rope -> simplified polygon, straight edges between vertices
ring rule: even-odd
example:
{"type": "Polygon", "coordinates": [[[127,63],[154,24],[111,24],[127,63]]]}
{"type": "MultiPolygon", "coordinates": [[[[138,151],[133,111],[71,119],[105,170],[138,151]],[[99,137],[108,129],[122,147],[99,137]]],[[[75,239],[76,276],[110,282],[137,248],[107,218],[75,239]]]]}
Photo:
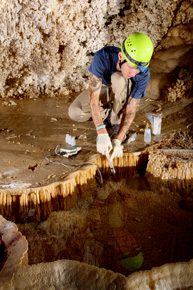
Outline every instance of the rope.
{"type": "Polygon", "coordinates": [[[100,169],[96,166],[97,165],[91,162],[86,162],[75,164],[70,166],[58,160],[54,161],[50,160],[50,157],[61,156],[63,155],[59,153],[58,154],[58,149],[59,149],[61,145],[59,144],[55,147],[54,152],[56,153],[52,154],[47,154],[45,157],[48,162],[53,164],[60,165],[61,165],[70,169],[72,169],[85,165],[91,165],[95,166],[97,170],[99,173],[101,181],[101,185],[103,182],[102,174],[100,170],[100,169]]]}

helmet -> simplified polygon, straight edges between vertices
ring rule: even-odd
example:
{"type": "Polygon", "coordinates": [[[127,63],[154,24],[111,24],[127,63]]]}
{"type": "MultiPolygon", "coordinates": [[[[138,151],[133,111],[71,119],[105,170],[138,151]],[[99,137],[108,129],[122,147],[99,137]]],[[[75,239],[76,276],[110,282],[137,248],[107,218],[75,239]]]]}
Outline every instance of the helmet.
{"type": "Polygon", "coordinates": [[[133,33],[135,34],[131,34],[128,38],[124,40],[121,46],[121,50],[123,55],[127,62],[131,64],[135,67],[140,69],[140,70],[144,71],[144,69],[148,67],[152,56],[153,54],[153,45],[151,40],[146,34],[142,33],[133,33]]]}

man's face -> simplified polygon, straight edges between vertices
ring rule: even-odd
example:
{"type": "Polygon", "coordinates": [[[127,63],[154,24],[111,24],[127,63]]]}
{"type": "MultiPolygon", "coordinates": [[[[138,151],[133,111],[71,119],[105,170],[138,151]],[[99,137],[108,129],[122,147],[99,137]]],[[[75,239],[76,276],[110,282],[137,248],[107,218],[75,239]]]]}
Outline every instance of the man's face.
{"type": "MultiPolygon", "coordinates": [[[[128,62],[124,62],[126,63],[122,64],[121,69],[122,74],[124,78],[128,79],[132,77],[133,77],[140,72],[139,69],[138,69],[129,63],[128,62]]],[[[119,54],[119,60],[121,60],[121,62],[126,59],[124,57],[123,55],[120,51],[119,54]]]]}
{"type": "Polygon", "coordinates": [[[140,72],[139,69],[138,69],[130,64],[131,63],[125,62],[121,67],[121,71],[124,78],[128,79],[135,76],[136,75],[140,72]]]}

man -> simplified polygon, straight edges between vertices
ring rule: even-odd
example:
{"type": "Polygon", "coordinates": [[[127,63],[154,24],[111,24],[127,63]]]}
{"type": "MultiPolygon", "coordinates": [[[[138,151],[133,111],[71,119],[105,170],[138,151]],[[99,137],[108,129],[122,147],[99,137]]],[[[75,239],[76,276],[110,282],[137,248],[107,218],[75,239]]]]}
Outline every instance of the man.
{"type": "Polygon", "coordinates": [[[143,33],[133,33],[121,44],[121,49],[113,46],[105,47],[95,53],[93,60],[89,68],[91,75],[89,89],[78,96],[69,108],[69,115],[72,120],[82,122],[89,120],[92,117],[98,135],[97,140],[97,151],[109,157],[110,152],[112,161],[114,157],[122,157],[123,151],[121,144],[127,135],[128,130],[134,119],[140,99],[146,95],[146,88],[150,77],[150,73],[148,68],[153,52],[153,45],[149,37],[143,33]],[[109,121],[111,126],[118,127],[116,134],[114,134],[112,142],[107,131],[105,121],[109,121]],[[108,92],[111,84],[113,95],[108,92]]]}

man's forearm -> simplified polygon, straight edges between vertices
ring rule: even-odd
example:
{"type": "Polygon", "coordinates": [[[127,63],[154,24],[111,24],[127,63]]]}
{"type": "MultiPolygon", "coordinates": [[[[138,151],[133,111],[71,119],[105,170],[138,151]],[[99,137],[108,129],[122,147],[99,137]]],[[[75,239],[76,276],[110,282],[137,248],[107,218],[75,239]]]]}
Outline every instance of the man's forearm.
{"type": "Polygon", "coordinates": [[[122,118],[120,127],[118,133],[115,138],[121,141],[122,142],[127,132],[133,121],[134,120],[137,109],[138,103],[139,105],[140,100],[134,99],[130,97],[126,106],[125,110],[124,110],[122,118]]]}
{"type": "Polygon", "coordinates": [[[100,125],[103,124],[103,123],[100,111],[99,106],[97,101],[93,99],[91,99],[90,103],[90,107],[92,118],[96,128],[100,125]]]}
{"type": "MultiPolygon", "coordinates": [[[[103,120],[102,119],[100,110],[99,105],[99,97],[101,89],[101,85],[102,83],[101,79],[100,79],[93,75],[91,75],[90,83],[89,85],[88,100],[90,107],[92,118],[96,128],[102,124],[103,124],[103,120]]],[[[106,129],[105,128],[97,131],[97,133],[107,133],[106,129]]]]}

